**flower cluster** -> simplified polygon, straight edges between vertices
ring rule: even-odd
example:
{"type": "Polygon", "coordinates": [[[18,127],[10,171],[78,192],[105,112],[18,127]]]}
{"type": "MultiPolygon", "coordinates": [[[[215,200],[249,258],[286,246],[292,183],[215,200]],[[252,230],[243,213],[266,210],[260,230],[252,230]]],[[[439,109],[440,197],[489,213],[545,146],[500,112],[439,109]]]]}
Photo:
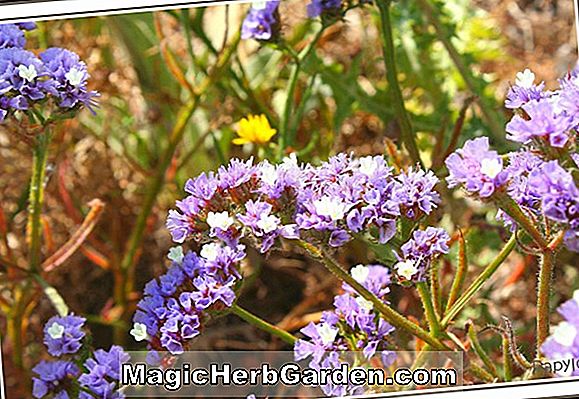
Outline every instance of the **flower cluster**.
{"type": "Polygon", "coordinates": [[[269,41],[275,39],[279,34],[280,24],[278,7],[279,9],[280,0],[270,0],[268,1],[258,1],[254,2],[242,24],[242,31],[241,36],[243,39],[247,39],[251,38],[262,41],[269,41]]]}
{"type": "Polygon", "coordinates": [[[59,48],[51,48],[41,53],[38,57],[33,53],[24,49],[26,42],[23,29],[30,29],[35,26],[28,24],[0,26],[0,122],[4,121],[8,116],[19,111],[28,111],[36,105],[44,104],[43,110],[49,109],[45,104],[49,99],[53,99],[54,105],[61,114],[84,106],[91,108],[96,104],[94,99],[98,94],[87,89],[88,74],[86,64],[73,52],[59,48]]]}
{"type": "MultiPolygon", "coordinates": [[[[341,363],[353,360],[348,358],[349,352],[357,352],[361,351],[364,358],[369,361],[379,353],[384,367],[389,366],[393,360],[392,353],[387,348],[387,338],[394,331],[394,327],[383,320],[374,309],[373,304],[357,294],[351,287],[344,283],[343,287],[344,293],[334,298],[334,310],[324,312],[319,323],[311,323],[305,327],[301,331],[307,339],[299,339],[294,346],[294,356],[296,361],[310,359],[309,366],[315,369],[322,367],[339,367],[341,363]]],[[[389,286],[391,279],[389,270],[385,267],[378,265],[359,265],[351,269],[352,277],[384,302],[389,291],[389,286]]],[[[340,396],[361,394],[361,387],[351,386],[337,386],[330,384],[321,387],[327,396],[340,396]]]]}
{"type": "Polygon", "coordinates": [[[138,309],[134,317],[134,327],[131,333],[137,341],[147,340],[150,348],[156,350],[166,350],[174,354],[182,353],[188,341],[198,335],[203,325],[212,315],[232,305],[235,300],[235,287],[237,280],[241,277],[237,268],[239,263],[245,256],[244,248],[241,244],[234,248],[215,243],[204,244],[199,256],[194,252],[189,252],[176,258],[165,274],[151,281],[146,285],[143,298],[138,304],[138,309]]]}
{"type": "Polygon", "coordinates": [[[121,399],[125,396],[117,391],[120,371],[120,364],[129,360],[129,356],[118,346],[112,346],[108,352],[101,349],[96,350],[91,357],[87,349],[83,347],[83,340],[87,334],[83,329],[86,319],[71,314],[63,317],[57,316],[50,318],[44,327],[44,341],[49,353],[60,359],[48,361],[44,360],[38,363],[32,370],[34,374],[32,396],[37,399],[49,397],[63,399],[73,398],[86,399],[108,398],[113,399],[121,399]]]}
{"type": "MultiPolygon", "coordinates": [[[[572,299],[564,303],[558,310],[561,315],[565,320],[555,327],[551,336],[546,340],[541,349],[544,355],[551,361],[556,361],[570,359],[577,359],[579,356],[579,289],[574,294],[572,299]]],[[[579,370],[570,367],[570,373],[564,376],[579,376],[579,370]]]]}
{"type": "MultiPolygon", "coordinates": [[[[544,82],[535,85],[535,75],[528,69],[517,74],[516,84],[512,86],[507,96],[506,106],[514,110],[514,116],[507,126],[507,138],[522,144],[522,149],[508,154],[504,157],[489,148],[488,138],[479,138],[467,141],[463,147],[452,154],[445,160],[449,173],[447,180],[449,187],[462,186],[468,193],[484,200],[495,200],[500,206],[506,201],[514,201],[520,208],[540,229],[565,232],[565,243],[568,249],[579,252],[579,193],[577,177],[573,175],[577,168],[577,126],[579,122],[579,79],[576,73],[570,73],[561,80],[560,90],[546,91],[544,82]],[[555,230],[545,225],[543,214],[555,230]]],[[[496,217],[513,231],[517,228],[517,224],[502,208],[496,217]]]]}
{"type": "Polygon", "coordinates": [[[425,281],[432,261],[440,255],[448,253],[449,249],[448,242],[450,241],[450,237],[446,231],[440,228],[428,227],[424,230],[418,230],[414,232],[412,238],[401,247],[401,255],[396,254],[399,261],[395,266],[395,270],[397,275],[402,282],[418,282],[425,281]]]}
{"type": "Polygon", "coordinates": [[[317,167],[310,165],[299,165],[295,158],[285,160],[282,164],[275,166],[266,161],[254,166],[251,159],[247,161],[234,160],[226,167],[221,167],[217,174],[207,173],[187,182],[185,189],[190,195],[177,203],[178,210],[170,210],[167,226],[176,242],[181,243],[190,238],[197,240],[216,238],[234,247],[244,236],[255,242],[262,252],[268,251],[280,237],[294,239],[299,237],[313,243],[338,247],[343,245],[355,235],[371,232],[379,243],[387,243],[396,232],[397,220],[401,217],[417,220],[433,211],[441,200],[434,187],[439,180],[431,173],[413,169],[395,176],[383,156],[370,156],[359,159],[340,153],[317,167]]]}

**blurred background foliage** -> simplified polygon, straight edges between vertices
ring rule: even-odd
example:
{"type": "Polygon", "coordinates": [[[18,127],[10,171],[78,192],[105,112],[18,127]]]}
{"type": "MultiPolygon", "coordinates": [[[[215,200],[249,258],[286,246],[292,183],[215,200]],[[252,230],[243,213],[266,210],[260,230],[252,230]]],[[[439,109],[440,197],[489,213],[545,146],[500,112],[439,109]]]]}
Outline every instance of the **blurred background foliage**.
{"type": "MultiPolygon", "coordinates": [[[[34,47],[64,46],[79,53],[89,66],[93,87],[102,94],[96,116],[86,112],[57,131],[51,159],[44,220],[46,255],[63,244],[88,211],[87,202],[96,197],[108,204],[99,225],[78,253],[47,278],[76,313],[88,316],[97,346],[123,342],[133,347],[126,330],[143,284],[165,268],[165,254],[172,245],[164,224],[167,211],[181,195],[185,180],[204,171],[213,170],[233,157],[277,158],[274,146],[277,134],[267,146],[233,145],[238,121],[250,114],[264,114],[279,132],[292,68],[292,58],[274,46],[239,40],[239,27],[247,9],[246,4],[186,10],[45,22],[28,37],[34,47]],[[195,91],[216,74],[205,91],[195,91]],[[183,117],[182,133],[175,131],[183,117]]],[[[392,14],[399,78],[424,163],[443,177],[442,156],[472,137],[488,134],[496,149],[508,150],[502,128],[508,117],[501,102],[516,72],[530,66],[549,83],[575,63],[571,2],[491,0],[480,1],[454,0],[429,2],[432,13],[425,12],[424,1],[397,0],[392,14]]],[[[316,163],[342,150],[360,155],[388,153],[393,163],[403,167],[411,163],[395,148],[401,137],[390,103],[382,53],[377,9],[370,6],[348,12],[345,20],[328,27],[303,66],[297,83],[289,126],[289,139],[281,155],[296,152],[301,160],[316,163]]],[[[254,273],[246,285],[243,301],[259,315],[293,332],[319,316],[339,286],[321,268],[290,252],[264,259],[252,253],[250,268],[254,273]]],[[[0,226],[2,255],[25,262],[25,215],[30,156],[28,147],[0,128],[0,226]]],[[[514,320],[524,346],[534,309],[529,309],[527,297],[534,289],[533,257],[514,254],[476,305],[462,315],[462,324],[468,317],[496,324],[504,312],[514,320]]],[[[494,220],[494,212],[461,196],[454,198],[441,187],[444,207],[433,217],[451,232],[459,226],[466,232],[473,276],[497,253],[505,233],[494,220]]],[[[225,318],[199,340],[197,348],[214,349],[276,348],[281,345],[235,319],[225,318]]],[[[286,0],[281,4],[282,33],[288,45],[299,52],[308,44],[320,23],[307,19],[303,0],[286,0]]],[[[24,324],[24,356],[28,368],[41,357],[41,325],[53,312],[47,300],[39,295],[29,304],[24,324]]],[[[553,304],[577,287],[576,259],[566,255],[553,304]]],[[[400,312],[419,315],[421,310],[403,288],[395,288],[394,297],[400,312]]],[[[347,265],[371,261],[365,248],[353,246],[341,256],[347,265]]],[[[25,381],[7,356],[8,384],[17,393],[25,381]]],[[[447,259],[441,265],[443,282],[450,282],[455,271],[447,259]]],[[[12,302],[10,282],[2,282],[2,302],[12,302]]],[[[14,350],[10,342],[3,342],[6,354],[14,350]]],[[[488,347],[499,343],[489,335],[488,347]]]]}

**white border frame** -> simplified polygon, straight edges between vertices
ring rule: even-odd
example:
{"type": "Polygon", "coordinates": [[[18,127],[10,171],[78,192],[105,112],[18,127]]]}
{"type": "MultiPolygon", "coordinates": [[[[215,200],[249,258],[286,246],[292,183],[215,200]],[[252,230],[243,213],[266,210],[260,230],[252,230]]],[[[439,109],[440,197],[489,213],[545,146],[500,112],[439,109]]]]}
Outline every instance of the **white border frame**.
{"type": "MultiPolygon", "coordinates": [[[[78,18],[105,15],[150,12],[157,10],[177,9],[249,2],[250,0],[104,0],[78,0],[36,1],[32,0],[4,4],[0,3],[0,23],[22,22],[36,20],[45,20],[78,18]]],[[[579,377],[573,378],[558,378],[508,383],[490,384],[449,388],[444,388],[354,397],[358,398],[413,398],[436,399],[490,399],[492,395],[500,395],[500,398],[519,399],[562,398],[579,398],[579,377]]],[[[2,365],[2,354],[0,350],[0,398],[5,399],[4,380],[2,365]]]]}

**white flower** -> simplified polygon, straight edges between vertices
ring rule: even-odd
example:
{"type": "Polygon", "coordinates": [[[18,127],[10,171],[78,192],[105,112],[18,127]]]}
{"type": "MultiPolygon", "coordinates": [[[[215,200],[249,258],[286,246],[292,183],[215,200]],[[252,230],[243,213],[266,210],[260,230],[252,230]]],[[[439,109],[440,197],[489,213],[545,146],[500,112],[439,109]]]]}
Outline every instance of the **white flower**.
{"type": "Polygon", "coordinates": [[[516,79],[515,84],[520,87],[525,88],[531,88],[534,84],[535,78],[535,74],[527,68],[522,72],[518,72],[516,75],[516,79]]]}
{"type": "Polygon", "coordinates": [[[140,323],[136,322],[138,323],[134,323],[133,327],[130,333],[138,343],[142,341],[147,340],[148,336],[147,329],[145,324],[140,323]]]}
{"type": "Polygon", "coordinates": [[[53,322],[49,328],[47,330],[48,335],[53,339],[59,339],[63,337],[65,329],[65,327],[61,325],[56,322],[53,322]]]}
{"type": "Polygon", "coordinates": [[[334,342],[338,332],[338,329],[330,326],[331,325],[326,324],[322,324],[317,326],[317,330],[320,337],[323,343],[323,344],[327,345],[333,342],[334,342]]]}
{"type": "Polygon", "coordinates": [[[563,346],[568,347],[572,346],[578,333],[577,329],[569,322],[564,321],[554,328],[553,332],[552,337],[555,341],[563,346]]]}
{"type": "Polygon", "coordinates": [[[579,289],[575,291],[573,296],[573,300],[579,305],[579,289]]]}
{"type": "Polygon", "coordinates": [[[172,262],[182,263],[184,256],[183,249],[181,246],[178,246],[170,248],[169,252],[167,256],[169,260],[174,261],[172,262]]]}
{"type": "Polygon", "coordinates": [[[210,244],[205,244],[202,248],[200,252],[200,256],[209,261],[214,261],[216,260],[221,249],[221,245],[216,243],[208,243],[210,244]]]}
{"type": "Polygon", "coordinates": [[[377,161],[372,156],[368,156],[359,159],[359,172],[367,176],[372,176],[377,169],[378,167],[377,161]]]}
{"type": "Polygon", "coordinates": [[[233,217],[229,216],[228,211],[224,211],[219,213],[211,212],[208,213],[207,220],[208,225],[213,229],[218,228],[225,231],[234,223],[233,217]]]}
{"type": "Polygon", "coordinates": [[[332,198],[328,196],[325,196],[313,202],[315,210],[318,215],[323,216],[329,217],[333,221],[335,221],[343,219],[347,210],[347,205],[337,198],[332,198]]]}
{"type": "Polygon", "coordinates": [[[265,9],[267,5],[267,1],[263,1],[264,0],[260,1],[256,1],[252,2],[252,8],[256,10],[263,10],[265,9]]]}
{"type": "Polygon", "coordinates": [[[298,163],[297,154],[294,152],[283,158],[281,166],[288,168],[293,167],[297,167],[298,165],[298,163]]]}
{"type": "Polygon", "coordinates": [[[355,300],[359,307],[365,310],[370,311],[372,310],[374,306],[372,302],[365,299],[366,298],[361,297],[357,297],[355,300]]]}
{"type": "Polygon", "coordinates": [[[480,169],[481,173],[492,179],[494,179],[503,169],[501,162],[498,158],[486,158],[481,161],[481,167],[480,169]]]}
{"type": "Polygon", "coordinates": [[[84,80],[85,75],[84,72],[75,68],[73,68],[65,74],[65,77],[70,84],[75,87],[78,87],[84,80]]]}
{"type": "Polygon", "coordinates": [[[24,65],[19,65],[17,69],[18,69],[19,73],[19,76],[28,82],[32,82],[38,75],[37,71],[34,65],[31,65],[28,67],[24,65]]]}
{"type": "Polygon", "coordinates": [[[360,264],[356,266],[351,269],[350,273],[352,276],[358,283],[363,284],[366,280],[370,272],[370,269],[366,266],[360,264]]]}
{"type": "Polygon", "coordinates": [[[260,167],[261,175],[261,180],[266,184],[270,186],[273,186],[277,180],[278,175],[277,174],[276,167],[268,162],[269,161],[264,161],[261,168],[260,167]]]}
{"type": "Polygon", "coordinates": [[[411,280],[414,275],[418,272],[418,268],[415,266],[414,262],[410,260],[405,260],[407,261],[400,262],[395,265],[395,268],[398,274],[407,280],[411,280]]]}
{"type": "Polygon", "coordinates": [[[278,229],[279,220],[276,216],[270,215],[262,215],[257,223],[257,227],[259,228],[266,234],[270,233],[278,229]]]}

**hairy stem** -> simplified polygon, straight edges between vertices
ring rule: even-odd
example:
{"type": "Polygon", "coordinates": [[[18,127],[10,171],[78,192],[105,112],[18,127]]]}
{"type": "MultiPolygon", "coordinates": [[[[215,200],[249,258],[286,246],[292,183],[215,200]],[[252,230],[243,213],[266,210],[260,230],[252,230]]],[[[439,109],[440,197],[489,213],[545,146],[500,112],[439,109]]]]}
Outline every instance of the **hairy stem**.
{"type": "Polygon", "coordinates": [[[537,343],[536,351],[538,356],[542,345],[549,335],[550,321],[549,317],[550,313],[550,303],[551,285],[554,267],[554,253],[550,250],[546,250],[541,256],[538,285],[537,306],[537,343]]]}
{"type": "Polygon", "coordinates": [[[441,323],[441,327],[444,329],[449,325],[468,303],[478,292],[486,282],[490,279],[512,251],[516,244],[516,237],[514,233],[497,256],[483,271],[468,288],[461,297],[459,297],[453,306],[449,309],[447,311],[441,323]]]}
{"type": "Polygon", "coordinates": [[[408,113],[405,107],[404,101],[398,79],[392,26],[390,18],[390,0],[378,0],[377,3],[380,13],[382,29],[384,59],[389,89],[394,109],[396,119],[400,128],[402,140],[406,146],[412,160],[416,163],[422,165],[418,148],[408,113]]]}
{"type": "Polygon", "coordinates": [[[231,311],[245,321],[270,334],[279,338],[290,345],[294,345],[297,340],[297,338],[288,332],[273,325],[253,314],[246,310],[242,308],[237,304],[235,304],[231,307],[231,311]]]}
{"type": "Polygon", "coordinates": [[[459,239],[458,237],[459,248],[457,266],[457,271],[449,294],[448,301],[446,307],[447,309],[452,307],[460,295],[463,288],[464,283],[468,269],[468,262],[466,250],[466,242],[464,237],[462,231],[459,230],[459,239]]]}
{"type": "Polygon", "coordinates": [[[476,332],[473,324],[469,322],[467,326],[467,334],[470,341],[473,349],[485,366],[488,371],[495,377],[498,378],[498,372],[494,364],[488,355],[484,350],[481,345],[476,332]]]}
{"type": "Polygon", "coordinates": [[[504,195],[497,199],[497,205],[515,221],[535,242],[542,249],[547,248],[548,244],[542,233],[537,228],[533,222],[527,217],[516,202],[511,198],[505,195],[504,195]]]}
{"type": "Polygon", "coordinates": [[[33,161],[33,169],[29,193],[29,208],[27,230],[28,230],[29,250],[29,267],[31,271],[37,271],[41,262],[42,232],[42,225],[41,216],[44,199],[44,193],[48,155],[48,149],[51,139],[51,134],[47,127],[43,132],[38,135],[36,144],[34,148],[33,161]]]}
{"type": "Polygon", "coordinates": [[[432,299],[431,293],[426,282],[419,282],[415,284],[422,302],[426,317],[430,330],[431,335],[435,336],[439,336],[441,330],[439,318],[434,307],[432,299]]]}
{"type": "Polygon", "coordinates": [[[359,294],[368,301],[372,302],[375,308],[384,318],[387,321],[395,327],[405,331],[421,339],[430,345],[434,349],[443,351],[448,349],[438,338],[431,336],[428,332],[404,317],[378,298],[357,281],[336,262],[313,245],[300,240],[296,242],[303,248],[315,259],[323,263],[325,267],[342,281],[346,282],[349,285],[359,294]]]}

